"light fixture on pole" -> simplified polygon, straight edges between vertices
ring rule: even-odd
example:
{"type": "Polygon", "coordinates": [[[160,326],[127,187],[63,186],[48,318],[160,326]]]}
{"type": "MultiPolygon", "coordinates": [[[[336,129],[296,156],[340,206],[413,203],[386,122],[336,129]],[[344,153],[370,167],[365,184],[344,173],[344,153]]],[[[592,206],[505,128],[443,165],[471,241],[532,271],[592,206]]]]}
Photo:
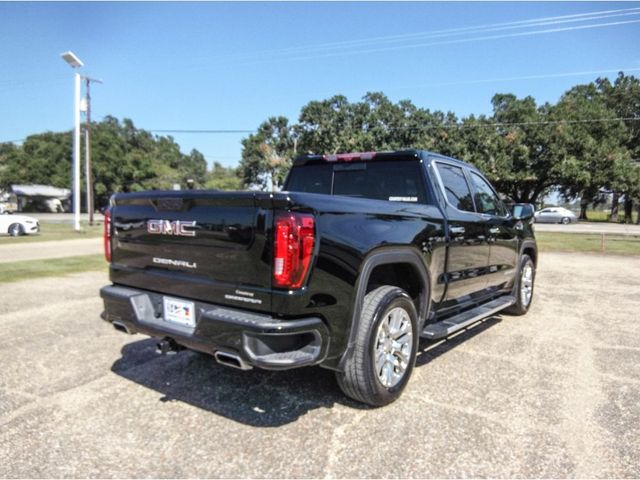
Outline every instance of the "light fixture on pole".
{"type": "Polygon", "coordinates": [[[74,221],[74,230],[80,231],[80,107],[81,85],[81,77],[78,71],[84,64],[73,52],[69,51],[61,54],[61,57],[75,70],[74,81],[75,85],[74,106],[74,130],[73,153],[73,179],[72,186],[74,221]]]}

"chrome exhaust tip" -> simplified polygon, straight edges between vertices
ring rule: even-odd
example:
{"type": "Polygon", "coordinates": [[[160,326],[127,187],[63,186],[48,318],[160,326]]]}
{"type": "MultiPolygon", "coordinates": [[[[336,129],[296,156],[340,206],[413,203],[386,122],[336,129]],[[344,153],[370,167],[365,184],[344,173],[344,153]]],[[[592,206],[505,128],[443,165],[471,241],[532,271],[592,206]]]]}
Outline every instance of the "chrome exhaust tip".
{"type": "Polygon", "coordinates": [[[253,368],[251,365],[246,362],[237,354],[223,351],[217,351],[214,353],[214,357],[218,363],[223,365],[242,370],[249,370],[253,368]]]}
{"type": "Polygon", "coordinates": [[[113,327],[117,330],[124,333],[129,334],[133,334],[125,324],[117,320],[112,322],[113,327]]]}

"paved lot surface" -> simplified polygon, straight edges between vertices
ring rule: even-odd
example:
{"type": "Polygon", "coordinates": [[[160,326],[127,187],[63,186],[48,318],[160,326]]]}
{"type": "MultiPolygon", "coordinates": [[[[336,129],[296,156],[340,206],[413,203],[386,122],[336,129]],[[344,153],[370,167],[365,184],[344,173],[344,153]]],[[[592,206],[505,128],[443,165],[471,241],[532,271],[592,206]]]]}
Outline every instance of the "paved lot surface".
{"type": "Polygon", "coordinates": [[[640,235],[640,225],[630,224],[619,224],[600,222],[585,223],[581,222],[567,225],[557,224],[534,223],[534,227],[535,231],[546,232],[588,233],[600,233],[620,235],[640,235]]]}
{"type": "Polygon", "coordinates": [[[153,340],[117,333],[98,318],[102,306],[96,292],[106,281],[105,273],[86,273],[59,279],[44,279],[5,285],[0,291],[0,477],[467,477],[640,477],[640,258],[566,254],[544,254],[541,261],[533,307],[526,317],[496,317],[441,345],[426,345],[408,388],[400,401],[381,409],[363,408],[341,396],[330,372],[319,368],[277,373],[258,371],[242,372],[218,366],[208,357],[186,351],[172,357],[156,357],[153,340]]]}
{"type": "Polygon", "coordinates": [[[77,239],[58,241],[41,242],[8,244],[0,245],[0,263],[28,260],[35,260],[49,258],[59,258],[71,256],[98,254],[103,252],[103,242],[102,238],[92,238],[88,239],[77,239]]]}

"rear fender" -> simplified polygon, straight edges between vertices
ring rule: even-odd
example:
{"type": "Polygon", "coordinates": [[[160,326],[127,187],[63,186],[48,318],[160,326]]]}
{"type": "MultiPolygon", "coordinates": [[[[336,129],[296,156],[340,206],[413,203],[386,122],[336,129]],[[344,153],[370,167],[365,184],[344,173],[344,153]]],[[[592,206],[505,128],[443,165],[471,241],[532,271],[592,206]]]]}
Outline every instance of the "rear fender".
{"type": "Polygon", "coordinates": [[[347,346],[337,367],[342,372],[344,364],[353,353],[360,321],[362,306],[371,274],[376,267],[387,264],[408,264],[413,267],[421,284],[421,290],[419,298],[418,319],[418,332],[422,329],[430,307],[430,293],[431,289],[429,272],[421,254],[417,249],[408,247],[382,247],[368,254],[362,263],[354,291],[354,297],[352,301],[352,309],[350,331],[347,346]]]}

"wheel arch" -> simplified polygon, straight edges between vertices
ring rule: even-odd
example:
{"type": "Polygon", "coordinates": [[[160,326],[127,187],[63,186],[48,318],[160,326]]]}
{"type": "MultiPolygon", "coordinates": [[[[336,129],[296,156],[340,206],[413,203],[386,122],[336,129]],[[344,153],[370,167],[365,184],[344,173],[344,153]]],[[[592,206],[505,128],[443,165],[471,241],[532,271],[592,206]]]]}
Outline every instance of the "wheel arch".
{"type": "Polygon", "coordinates": [[[535,267],[537,267],[538,259],[538,255],[537,244],[533,241],[524,241],[522,245],[520,253],[520,257],[525,254],[529,255],[533,262],[535,267]]]}
{"type": "Polygon", "coordinates": [[[352,355],[361,314],[363,301],[366,294],[374,288],[382,281],[391,281],[385,284],[397,286],[407,291],[414,301],[418,315],[418,327],[420,332],[429,311],[431,300],[430,294],[431,290],[429,271],[423,260],[421,253],[413,247],[381,247],[367,254],[361,265],[354,290],[354,294],[351,304],[351,310],[348,341],[339,363],[338,367],[341,371],[345,361],[352,355]],[[392,281],[393,276],[398,278],[400,273],[399,281],[392,281]],[[409,270],[414,274],[410,276],[405,275],[409,270]]]}

